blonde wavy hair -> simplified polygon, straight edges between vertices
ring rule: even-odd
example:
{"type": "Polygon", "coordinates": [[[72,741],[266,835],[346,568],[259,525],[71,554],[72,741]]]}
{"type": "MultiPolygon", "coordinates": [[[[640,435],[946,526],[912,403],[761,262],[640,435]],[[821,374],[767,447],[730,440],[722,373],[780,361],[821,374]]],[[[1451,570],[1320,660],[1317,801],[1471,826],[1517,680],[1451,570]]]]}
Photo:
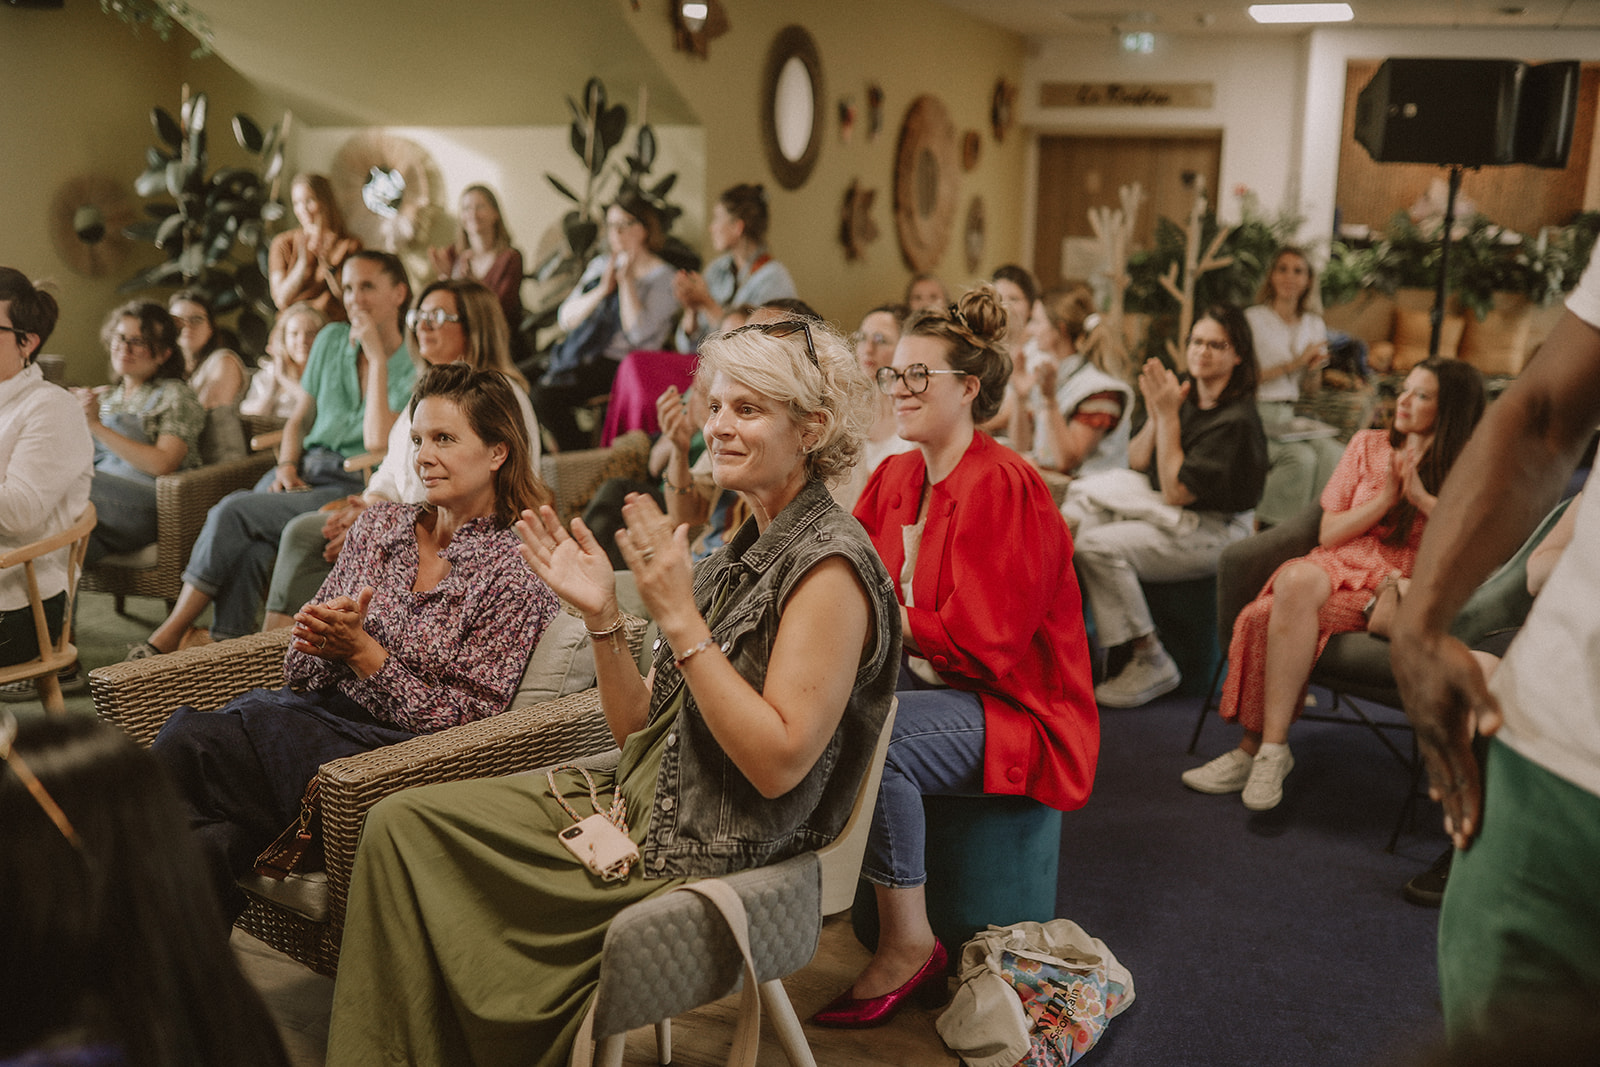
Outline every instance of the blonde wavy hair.
{"type": "Polygon", "coordinates": [[[701,346],[696,384],[706,385],[719,372],[749,388],[785,404],[804,441],[808,477],[834,484],[844,479],[860,459],[874,410],[873,386],[855,358],[853,346],[830,325],[816,318],[791,318],[772,323],[754,324],[708,338],[701,346]]]}

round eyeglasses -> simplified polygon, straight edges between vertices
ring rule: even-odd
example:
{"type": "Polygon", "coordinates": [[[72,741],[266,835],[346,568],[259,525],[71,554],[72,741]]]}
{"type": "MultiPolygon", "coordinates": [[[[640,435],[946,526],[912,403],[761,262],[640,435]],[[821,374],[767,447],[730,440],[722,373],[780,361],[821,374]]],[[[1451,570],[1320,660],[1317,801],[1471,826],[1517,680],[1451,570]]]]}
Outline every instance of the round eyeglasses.
{"type": "Polygon", "coordinates": [[[955,370],[936,370],[928,368],[925,364],[918,363],[908,366],[901,372],[892,367],[882,367],[875,373],[875,381],[880,392],[887,395],[894,395],[899,383],[903,382],[907,392],[914,396],[925,392],[929,385],[930,377],[934,375],[957,375],[965,377],[967,372],[955,370]]]}
{"type": "Polygon", "coordinates": [[[408,329],[415,331],[420,329],[437,330],[447,323],[460,323],[462,319],[461,315],[450,314],[439,308],[428,310],[413,309],[407,312],[405,320],[408,329]]]}

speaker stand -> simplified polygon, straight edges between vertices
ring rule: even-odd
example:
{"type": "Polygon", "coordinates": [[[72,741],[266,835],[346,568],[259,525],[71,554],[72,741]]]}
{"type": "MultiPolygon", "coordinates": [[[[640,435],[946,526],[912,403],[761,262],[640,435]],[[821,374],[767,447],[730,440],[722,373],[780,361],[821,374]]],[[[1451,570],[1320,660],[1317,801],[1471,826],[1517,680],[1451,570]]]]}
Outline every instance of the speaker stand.
{"type": "Polygon", "coordinates": [[[1449,168],[1448,191],[1443,223],[1441,255],[1439,263],[1435,300],[1430,316],[1431,330],[1429,353],[1431,357],[1438,357],[1440,348],[1443,322],[1448,295],[1448,283],[1449,265],[1456,201],[1465,167],[1460,164],[1452,164],[1449,168]]]}

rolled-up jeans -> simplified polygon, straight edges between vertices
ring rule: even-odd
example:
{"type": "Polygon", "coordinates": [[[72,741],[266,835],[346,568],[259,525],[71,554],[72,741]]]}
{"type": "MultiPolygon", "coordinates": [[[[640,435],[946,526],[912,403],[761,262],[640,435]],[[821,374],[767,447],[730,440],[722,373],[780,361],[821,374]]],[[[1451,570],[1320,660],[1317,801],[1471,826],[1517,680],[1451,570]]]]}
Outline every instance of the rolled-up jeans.
{"type": "Polygon", "coordinates": [[[331,513],[319,510],[294,517],[287,523],[281,536],[266,600],[266,611],[291,615],[315,598],[323,582],[331,572],[332,565],[322,557],[328,541],[321,533],[331,513]]]}
{"type": "Polygon", "coordinates": [[[212,633],[218,640],[240,636],[257,630],[263,598],[284,528],[292,518],[362,489],[361,476],[343,471],[344,456],[327,449],[313,448],[301,459],[300,475],[310,488],[293,492],[270,492],[276,471],[268,471],[252,490],[231,493],[210,510],[184,573],[184,581],[213,598],[215,609],[212,633]]]}
{"type": "Polygon", "coordinates": [[[893,888],[914,888],[926,883],[926,823],[922,800],[925,795],[983,796],[984,711],[978,694],[943,688],[896,692],[898,706],[860,876],[872,884],[893,888]]]}

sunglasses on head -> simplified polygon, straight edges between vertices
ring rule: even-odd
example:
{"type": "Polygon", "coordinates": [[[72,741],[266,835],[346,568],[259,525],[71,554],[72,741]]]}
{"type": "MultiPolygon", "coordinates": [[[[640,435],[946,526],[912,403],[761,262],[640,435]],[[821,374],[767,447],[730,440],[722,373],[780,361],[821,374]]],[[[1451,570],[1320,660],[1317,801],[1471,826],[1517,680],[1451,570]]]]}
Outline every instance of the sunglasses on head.
{"type": "Polygon", "coordinates": [[[779,339],[792,336],[797,333],[803,334],[807,354],[811,362],[820,370],[820,363],[814,345],[811,332],[807,323],[801,320],[790,319],[772,323],[753,323],[735,329],[729,332],[730,336],[753,331],[760,332],[768,336],[779,339]]]}

